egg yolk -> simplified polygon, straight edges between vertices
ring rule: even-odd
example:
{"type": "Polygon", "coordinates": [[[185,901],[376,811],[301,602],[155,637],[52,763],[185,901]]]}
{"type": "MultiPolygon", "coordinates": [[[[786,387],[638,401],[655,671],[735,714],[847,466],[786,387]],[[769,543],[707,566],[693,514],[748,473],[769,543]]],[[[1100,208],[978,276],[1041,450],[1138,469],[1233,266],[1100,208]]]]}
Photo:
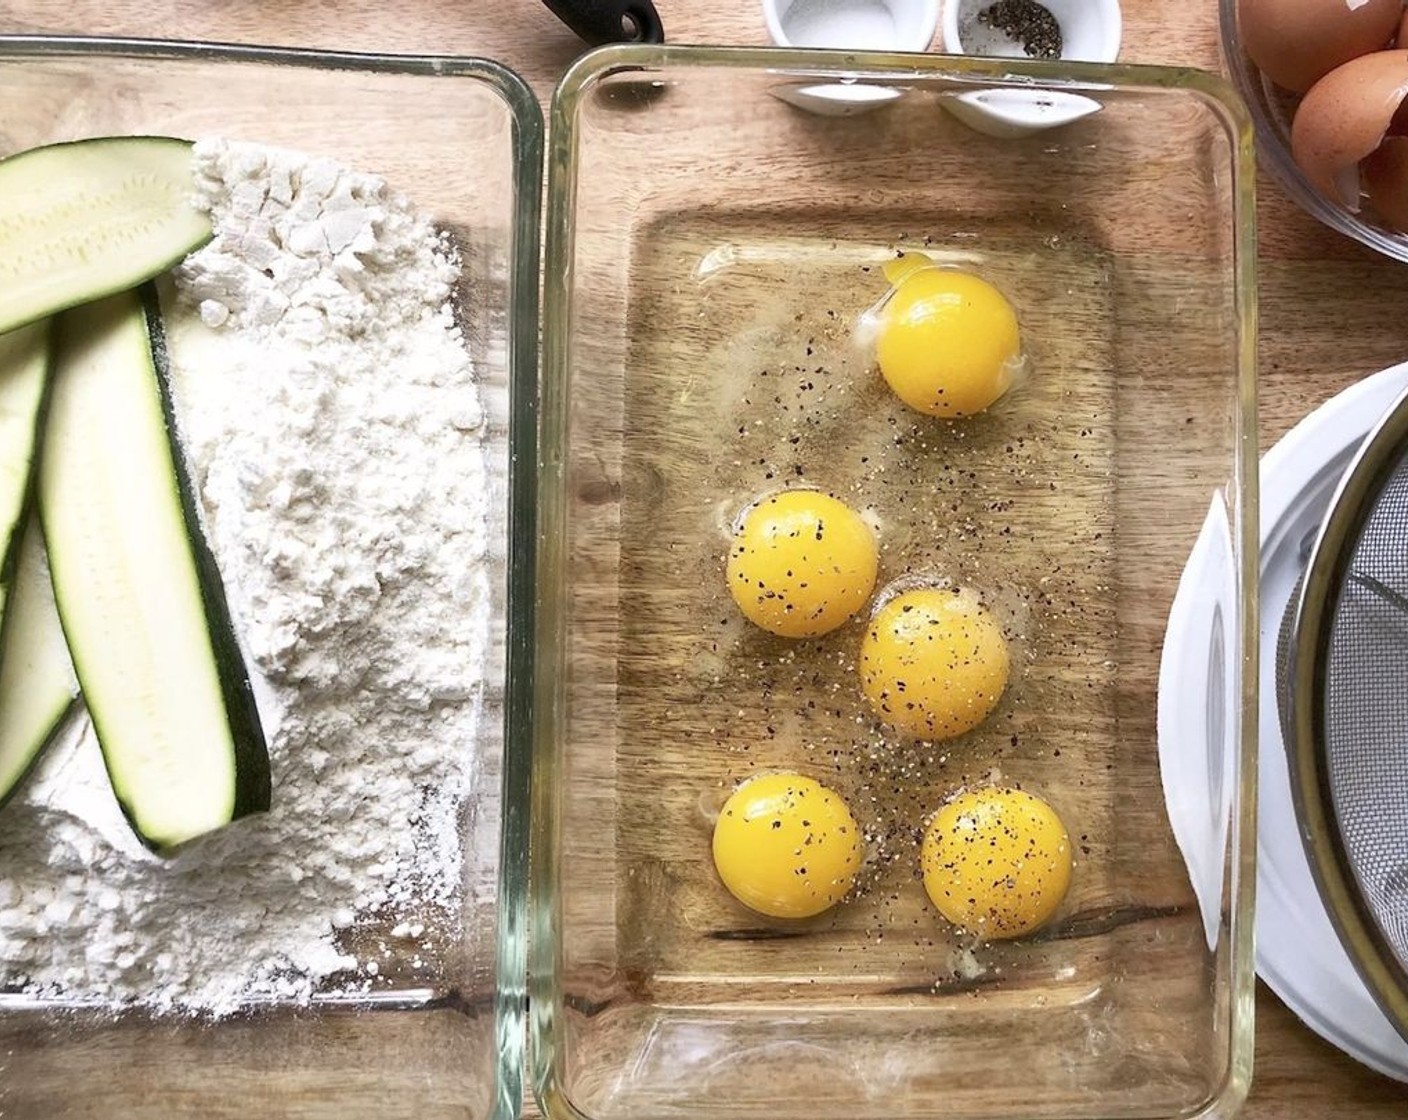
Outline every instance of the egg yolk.
{"type": "Polygon", "coordinates": [[[873,589],[879,565],[875,534],[861,517],[837,499],[815,490],[782,491],[762,499],[748,511],[735,535],[728,557],[726,574],[729,590],[744,616],[770,633],[791,638],[819,636],[841,626],[865,604],[873,589]]]}
{"type": "Polygon", "coordinates": [[[921,857],[924,887],[929,898],[946,920],[968,931],[989,939],[1015,938],[1034,931],[1050,919],[1068,891],[1072,872],[1072,856],[1067,831],[1051,805],[1031,794],[1012,788],[983,788],[962,793],[943,806],[932,820],[923,839],[921,857]]]}
{"type": "Polygon", "coordinates": [[[1022,359],[1017,318],[1009,302],[994,286],[972,274],[925,264],[925,258],[909,254],[892,262],[887,272],[896,288],[877,313],[876,358],[882,376],[897,396],[913,409],[938,417],[962,418],[984,411],[1008,391],[1022,359]]]}
{"type": "Polygon", "coordinates": [[[862,641],[859,669],[863,691],[882,721],[904,734],[920,739],[941,740],[960,735],[978,726],[996,706],[1006,686],[1010,667],[1009,651],[999,625],[970,592],[943,588],[920,588],[901,593],[877,610],[862,641]]]}
{"type": "Polygon", "coordinates": [[[743,783],[727,800],[716,823],[712,843],[713,859],[724,885],[744,905],[761,914],[779,918],[808,918],[835,906],[850,889],[861,864],[862,851],[860,831],[846,804],[838,795],[812,779],[793,773],[763,775],[743,783]]]}

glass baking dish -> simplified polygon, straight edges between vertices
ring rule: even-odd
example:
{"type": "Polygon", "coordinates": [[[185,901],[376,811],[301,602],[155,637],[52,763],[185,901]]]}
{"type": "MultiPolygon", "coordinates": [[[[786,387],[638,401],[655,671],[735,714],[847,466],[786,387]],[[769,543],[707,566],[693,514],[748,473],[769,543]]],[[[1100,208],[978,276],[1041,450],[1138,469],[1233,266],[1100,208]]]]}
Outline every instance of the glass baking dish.
{"type": "Polygon", "coordinates": [[[1251,1075],[1256,623],[1253,135],[1243,106],[1220,79],[1194,71],[854,53],[630,46],[603,49],[578,62],[558,87],[550,118],[534,774],[530,1054],[537,1097],[549,1117],[1087,1118],[1228,1116],[1241,1104],[1251,1075]],[[756,495],[798,484],[834,491],[880,520],[880,585],[907,578],[959,579],[987,593],[1010,625],[1018,668],[997,713],[968,737],[935,747],[899,743],[873,720],[855,684],[856,653],[866,614],[829,636],[792,644],[747,627],[729,597],[723,575],[731,522],[756,495]],[[892,399],[857,338],[856,323],[887,291],[880,267],[902,249],[982,272],[1013,300],[1030,362],[1028,380],[978,419],[952,423],[920,416],[892,399]],[[1001,779],[1041,792],[1062,813],[1077,851],[1073,886],[1052,924],[1023,940],[974,944],[940,920],[917,881],[916,842],[926,818],[954,788],[1001,779]],[[711,820],[728,790],[755,773],[795,769],[827,783],[851,804],[877,861],[857,896],[806,923],[767,919],[744,909],[722,888],[710,856],[711,820]],[[1157,696],[1161,640],[1184,562],[1201,533],[1212,541],[1218,576],[1184,594],[1215,609],[1219,656],[1184,695],[1157,696]],[[1089,100],[1084,120],[1020,140],[972,132],[943,107],[955,98],[1040,99],[1055,94],[1089,100]],[[1161,784],[1160,751],[1198,752],[1225,784],[1178,794],[1204,799],[1191,835],[1177,836],[1161,784]],[[1155,713],[1161,703],[1207,711],[1196,737],[1161,744],[1155,713]]]}
{"type": "Polygon", "coordinates": [[[492,614],[482,731],[462,748],[478,757],[460,828],[465,860],[458,898],[432,973],[391,937],[378,984],[365,997],[316,992],[304,1006],[270,999],[219,1021],[125,1010],[90,1002],[50,1003],[11,991],[0,996],[0,1114],[19,1120],[63,1116],[168,1117],[512,1117],[519,1112],[522,1091],[528,760],[517,750],[525,704],[519,697],[532,603],[537,327],[542,118],[533,94],[517,76],[492,62],[458,58],[367,56],[157,42],[8,38],[0,40],[0,155],[58,141],[105,134],[216,135],[308,151],[382,176],[460,244],[463,263],[455,310],[476,367],[487,422],[483,430],[490,468],[492,614]]]}

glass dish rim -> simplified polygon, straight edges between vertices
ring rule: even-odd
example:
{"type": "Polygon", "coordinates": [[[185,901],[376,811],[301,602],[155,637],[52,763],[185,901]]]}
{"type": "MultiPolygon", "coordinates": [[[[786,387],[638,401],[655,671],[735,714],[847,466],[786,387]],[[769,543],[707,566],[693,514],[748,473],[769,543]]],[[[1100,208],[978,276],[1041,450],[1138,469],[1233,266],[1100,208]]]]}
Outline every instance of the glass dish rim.
{"type": "MultiPolygon", "coordinates": [[[[1141,89],[1187,90],[1215,103],[1241,148],[1243,135],[1253,132],[1253,119],[1243,98],[1232,82],[1218,73],[1195,68],[1144,64],[1028,59],[935,53],[861,51],[807,48],[622,43],[604,45],[584,53],[567,68],[553,90],[550,111],[550,133],[554,150],[561,151],[563,135],[558,126],[569,128],[581,99],[595,81],[616,71],[714,67],[775,72],[780,76],[875,83],[897,80],[947,78],[978,86],[1036,86],[1047,89],[1098,92],[1141,89]]],[[[1241,170],[1255,169],[1250,161],[1241,170]]],[[[1253,156],[1249,143],[1245,156],[1253,156]]]]}
{"type": "MultiPolygon", "coordinates": [[[[508,393],[507,568],[503,749],[500,783],[501,817],[498,860],[495,962],[494,1036],[498,1048],[493,1118],[503,1120],[519,1116],[521,1109],[525,1052],[528,865],[529,733],[536,544],[538,373],[539,280],[544,126],[541,104],[522,76],[498,61],[474,56],[353,52],[184,40],[97,36],[0,34],[0,66],[10,61],[63,58],[111,58],[241,65],[255,64],[479,81],[495,92],[510,115],[513,188],[509,289],[510,320],[506,351],[508,393]]],[[[340,1005],[342,1001],[325,1001],[314,1006],[340,1005]]]]}
{"type": "MultiPolygon", "coordinates": [[[[572,308],[565,279],[572,275],[579,110],[597,82],[615,73],[633,72],[648,81],[652,72],[713,68],[770,72],[780,77],[873,83],[944,78],[984,88],[1056,88],[1071,92],[1154,91],[1192,94],[1208,106],[1227,135],[1231,160],[1232,282],[1235,297],[1237,426],[1233,436],[1233,501],[1241,625],[1238,637],[1240,719],[1237,800],[1230,833],[1227,1064],[1222,1083],[1189,1119],[1235,1114],[1250,1090],[1254,1042],[1255,966],[1253,945],[1258,729],[1258,584],[1256,165],[1252,116],[1237,89],[1219,74],[1187,67],[994,59],[954,55],[785,48],[639,44],[613,44],[590,50],[569,67],[555,86],[549,111],[548,180],[542,318],[538,598],[550,598],[558,584],[565,510],[566,410],[563,399],[572,308]]],[[[561,700],[552,690],[545,704],[536,686],[549,684],[552,666],[563,663],[566,629],[543,610],[537,619],[533,744],[528,1050],[529,1074],[535,1098],[547,1118],[580,1117],[556,1077],[556,1024],[559,1014],[556,868],[560,843],[555,775],[561,700]]]]}

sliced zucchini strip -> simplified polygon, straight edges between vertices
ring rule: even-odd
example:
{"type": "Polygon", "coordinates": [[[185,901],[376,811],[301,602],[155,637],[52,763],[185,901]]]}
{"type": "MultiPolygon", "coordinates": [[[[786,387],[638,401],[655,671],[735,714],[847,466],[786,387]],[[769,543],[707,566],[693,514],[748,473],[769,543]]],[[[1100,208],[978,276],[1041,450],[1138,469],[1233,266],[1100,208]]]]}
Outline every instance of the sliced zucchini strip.
{"type": "Polygon", "coordinates": [[[105,137],[32,148],[0,161],[0,333],[139,284],[158,275],[212,237],[211,221],[193,203],[192,143],[165,137],[105,137]]]}
{"type": "Polygon", "coordinates": [[[48,324],[41,323],[0,335],[0,625],[3,617],[32,498],[34,468],[48,384],[48,324]]]}
{"type": "Polygon", "coordinates": [[[117,798],[135,830],[148,846],[161,853],[270,805],[270,777],[265,744],[245,665],[231,625],[219,572],[199,526],[195,497],[175,435],[156,296],[149,286],[142,293],[126,292],[64,312],[55,322],[53,388],[39,475],[39,502],[57,604],[67,643],[117,798]]]}
{"type": "Polygon", "coordinates": [[[8,610],[0,630],[0,806],[13,794],[78,704],[78,689],[54,602],[38,523],[30,517],[21,534],[8,610]]]}

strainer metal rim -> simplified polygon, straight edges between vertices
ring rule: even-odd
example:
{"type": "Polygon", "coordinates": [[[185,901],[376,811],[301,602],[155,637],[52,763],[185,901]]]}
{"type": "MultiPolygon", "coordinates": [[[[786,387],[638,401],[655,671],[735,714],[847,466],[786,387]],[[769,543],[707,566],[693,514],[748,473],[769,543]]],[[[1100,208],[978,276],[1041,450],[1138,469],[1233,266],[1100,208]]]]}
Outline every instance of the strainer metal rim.
{"type": "Polygon", "coordinates": [[[1373,996],[1398,1031],[1408,1040],[1408,972],[1388,945],[1360,891],[1334,813],[1328,769],[1322,748],[1325,707],[1326,656],[1340,597],[1357,542],[1382,490],[1408,448],[1408,393],[1401,393],[1366,437],[1342,477],[1314,543],[1297,597],[1293,597],[1294,637],[1287,650],[1287,750],[1293,799],[1308,860],[1332,921],[1349,956],[1373,996]]]}

